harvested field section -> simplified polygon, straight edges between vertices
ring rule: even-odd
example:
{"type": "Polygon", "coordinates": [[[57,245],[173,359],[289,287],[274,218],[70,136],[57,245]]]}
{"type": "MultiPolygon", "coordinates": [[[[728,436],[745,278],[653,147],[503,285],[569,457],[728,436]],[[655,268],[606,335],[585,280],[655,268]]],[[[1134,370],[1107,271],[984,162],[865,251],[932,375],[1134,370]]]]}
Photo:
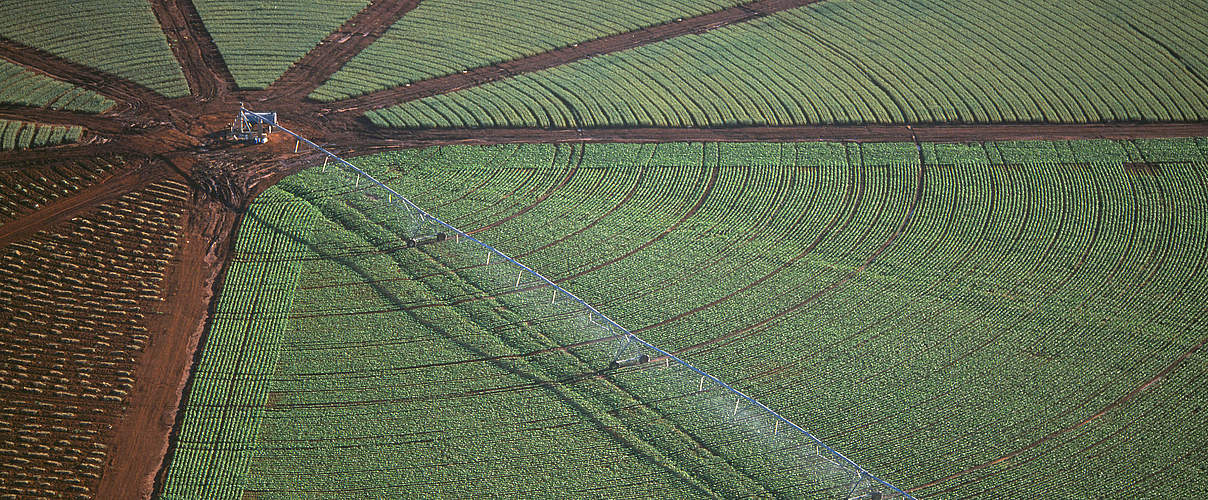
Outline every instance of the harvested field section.
{"type": "Polygon", "coordinates": [[[4,7],[5,15],[0,18],[0,36],[46,51],[76,63],[96,68],[141,84],[167,97],[188,96],[189,88],[148,3],[137,0],[50,0],[34,2],[7,2],[4,7]]]}
{"type": "Polygon", "coordinates": [[[531,0],[502,2],[498,0],[427,0],[409,12],[377,41],[353,59],[312,94],[311,98],[323,101],[332,101],[544,52],[573,44],[719,10],[743,3],[739,0],[666,0],[626,3],[581,0],[554,3],[531,0]]]}
{"type": "Polygon", "coordinates": [[[341,0],[333,2],[276,1],[259,4],[257,8],[249,9],[247,2],[227,0],[197,0],[195,5],[215,43],[221,52],[238,86],[247,89],[263,89],[283,74],[294,62],[316,46],[322,39],[369,3],[365,0],[341,0]]]}
{"type": "Polygon", "coordinates": [[[97,94],[25,69],[8,61],[0,60],[0,103],[39,107],[46,107],[50,109],[99,113],[111,108],[115,103],[97,94]]]}
{"type": "Polygon", "coordinates": [[[5,402],[0,412],[0,493],[22,497],[91,497],[110,456],[110,431],[128,403],[127,398],[137,375],[134,369],[140,354],[153,339],[146,325],[162,298],[160,288],[163,270],[172,257],[185,193],[182,184],[163,182],[128,195],[58,227],[0,249],[0,397],[5,402]]]}
{"type": "Polygon", "coordinates": [[[0,224],[16,219],[20,216],[38,210],[50,202],[73,193],[80,189],[94,184],[114,168],[113,163],[102,159],[90,159],[49,164],[44,166],[32,166],[14,171],[0,171],[0,224]]]}
{"type": "Polygon", "coordinates": [[[657,127],[882,123],[1077,123],[1123,121],[1194,121],[1208,118],[1208,85],[1201,62],[1208,26],[1110,0],[1090,2],[961,2],[918,0],[891,5],[862,0],[820,2],[699,35],[688,35],[446,94],[429,97],[367,114],[378,125],[406,128],[544,127],[551,128],[649,126],[657,127]],[[1091,38],[1070,35],[1089,28],[1099,35],[1091,38]]]}

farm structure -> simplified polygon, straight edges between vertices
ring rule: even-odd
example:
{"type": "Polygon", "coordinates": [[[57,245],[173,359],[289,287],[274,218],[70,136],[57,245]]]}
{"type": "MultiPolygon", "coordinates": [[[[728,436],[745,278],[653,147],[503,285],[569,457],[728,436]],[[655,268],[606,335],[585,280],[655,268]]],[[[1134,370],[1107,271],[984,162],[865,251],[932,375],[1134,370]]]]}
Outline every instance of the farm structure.
{"type": "Polygon", "coordinates": [[[272,128],[277,125],[277,114],[272,112],[254,113],[241,108],[238,113],[235,122],[231,124],[230,133],[231,140],[246,142],[254,144],[263,144],[268,142],[268,134],[272,132],[272,128]]]}
{"type": "Polygon", "coordinates": [[[786,440],[786,422],[798,424],[885,480],[921,497],[1193,496],[1202,491],[1203,235],[1207,12],[1193,2],[907,0],[893,5],[860,0],[444,1],[56,0],[0,4],[0,256],[6,276],[0,312],[0,496],[97,498],[220,495],[235,497],[348,496],[434,491],[457,496],[893,496],[854,476],[855,489],[807,486],[830,480],[818,448],[786,440]],[[426,221],[387,217],[372,208],[393,195],[346,176],[284,134],[270,134],[259,144],[227,140],[238,104],[280,113],[281,122],[354,162],[451,225],[521,261],[665,352],[601,333],[596,316],[581,316],[494,255],[489,262],[457,231],[414,232],[426,221]],[[682,358],[788,417],[778,425],[739,399],[724,400],[666,354],[682,358]],[[227,381],[225,370],[241,363],[263,379],[227,381]]]}

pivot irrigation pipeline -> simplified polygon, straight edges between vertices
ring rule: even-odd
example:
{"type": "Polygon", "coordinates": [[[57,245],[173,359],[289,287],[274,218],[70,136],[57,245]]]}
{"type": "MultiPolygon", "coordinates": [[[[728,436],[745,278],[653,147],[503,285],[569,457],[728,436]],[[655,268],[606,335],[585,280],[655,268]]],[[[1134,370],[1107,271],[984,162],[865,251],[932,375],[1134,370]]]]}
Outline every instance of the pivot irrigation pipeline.
{"type": "MultiPolygon", "coordinates": [[[[632,333],[577,296],[499,250],[432,215],[374,177],[336,154],[274,121],[268,122],[268,114],[254,113],[240,106],[240,118],[254,123],[277,128],[297,139],[297,145],[304,144],[325,156],[324,165],[330,160],[355,176],[357,188],[362,178],[370,186],[380,188],[386,195],[384,202],[398,210],[403,210],[415,220],[448,230],[457,240],[464,239],[486,251],[488,266],[492,255],[518,269],[517,285],[521,281],[518,277],[528,274],[540,286],[549,286],[553,291],[553,300],[560,296],[582,308],[591,322],[609,333],[620,345],[608,364],[610,368],[624,367],[647,363],[652,358],[661,357],[700,377],[699,391],[703,391],[707,380],[729,394],[734,401],[734,415],[738,413],[738,404],[743,402],[769,418],[777,432],[781,426],[794,430],[812,445],[819,456],[842,471],[847,480],[843,486],[845,499],[893,497],[915,500],[913,496],[872,474],[801,427],[755,399],[686,361],[632,333]],[[648,350],[653,356],[643,354],[623,359],[624,353],[632,346],[648,350]]],[[[428,235],[418,237],[415,241],[441,241],[446,239],[442,233],[438,239],[428,235]]]]}

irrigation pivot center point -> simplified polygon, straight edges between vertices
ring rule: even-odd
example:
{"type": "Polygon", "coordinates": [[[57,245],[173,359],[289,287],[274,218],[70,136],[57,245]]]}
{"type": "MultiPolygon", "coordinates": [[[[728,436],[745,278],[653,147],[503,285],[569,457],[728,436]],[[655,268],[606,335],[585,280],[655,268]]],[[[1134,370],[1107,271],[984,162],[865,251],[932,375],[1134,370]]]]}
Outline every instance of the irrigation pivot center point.
{"type": "Polygon", "coordinates": [[[256,113],[244,109],[241,103],[236,121],[230,125],[230,138],[235,141],[257,144],[263,144],[268,142],[268,134],[272,133],[273,126],[277,125],[277,113],[273,112],[256,113]]]}

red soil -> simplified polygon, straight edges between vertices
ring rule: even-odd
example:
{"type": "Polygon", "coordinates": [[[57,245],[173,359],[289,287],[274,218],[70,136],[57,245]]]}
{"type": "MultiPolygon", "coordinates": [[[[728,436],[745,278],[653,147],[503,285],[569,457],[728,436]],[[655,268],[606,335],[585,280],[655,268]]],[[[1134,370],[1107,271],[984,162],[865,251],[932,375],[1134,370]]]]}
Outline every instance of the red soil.
{"type": "Polygon", "coordinates": [[[302,100],[331,75],[344,66],[347,61],[374,42],[391,26],[406,13],[419,4],[419,0],[403,0],[392,2],[372,2],[335,31],[326,37],[312,50],[298,61],[267,89],[266,95],[271,95],[276,100],[283,100],[292,104],[302,100]]]}
{"type": "MultiPolygon", "coordinates": [[[[711,13],[605,37],[502,63],[471,69],[463,73],[457,73],[375,92],[325,105],[323,110],[338,114],[350,114],[359,115],[366,111],[385,107],[402,102],[459,90],[522,74],[536,71],[599,55],[620,51],[687,34],[699,34],[722,27],[751,20],[776,12],[815,3],[819,0],[761,0],[711,13]]],[[[329,69],[337,71],[342,64],[329,69]]]]}

